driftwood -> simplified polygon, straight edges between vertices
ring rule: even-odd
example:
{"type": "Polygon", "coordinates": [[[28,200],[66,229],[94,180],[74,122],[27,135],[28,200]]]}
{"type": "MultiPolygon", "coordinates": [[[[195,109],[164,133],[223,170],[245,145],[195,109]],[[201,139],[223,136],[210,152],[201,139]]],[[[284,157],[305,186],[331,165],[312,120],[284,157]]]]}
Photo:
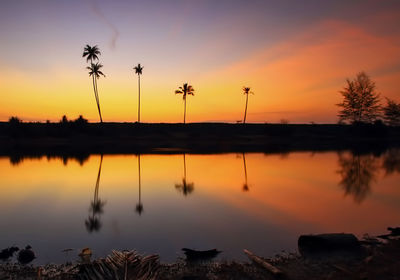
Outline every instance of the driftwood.
{"type": "Polygon", "coordinates": [[[208,250],[202,251],[185,248],[182,248],[182,250],[186,256],[187,260],[190,261],[210,260],[214,258],[219,254],[222,252],[215,249],[208,250]]]}
{"type": "Polygon", "coordinates": [[[267,270],[274,275],[278,276],[283,274],[282,271],[277,268],[260,257],[257,256],[251,252],[245,249],[244,248],[244,253],[247,255],[250,260],[266,269],[267,270]]]}
{"type": "Polygon", "coordinates": [[[159,256],[157,255],[151,255],[144,257],[140,256],[137,252],[133,251],[120,252],[114,250],[111,255],[108,256],[104,259],[100,259],[95,261],[90,264],[81,264],[79,275],[80,279],[95,280],[109,280],[113,279],[120,280],[129,280],[133,279],[138,280],[152,280],[157,278],[160,269],[159,256]]]}

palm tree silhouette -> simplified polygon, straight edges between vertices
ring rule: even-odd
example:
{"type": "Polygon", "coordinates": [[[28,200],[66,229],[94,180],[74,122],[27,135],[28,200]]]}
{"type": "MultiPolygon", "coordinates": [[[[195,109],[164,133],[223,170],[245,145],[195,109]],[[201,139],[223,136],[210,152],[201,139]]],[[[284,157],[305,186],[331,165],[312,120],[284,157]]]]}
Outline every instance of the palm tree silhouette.
{"type": "Polygon", "coordinates": [[[140,63],[135,67],[133,69],[135,70],[135,74],[139,75],[138,76],[138,121],[140,124],[140,75],[142,75],[142,72],[143,68],[140,63]]]}
{"type": "Polygon", "coordinates": [[[101,227],[100,215],[103,213],[103,208],[105,204],[105,202],[101,201],[98,196],[99,190],[100,178],[103,159],[103,155],[101,155],[101,156],[98,173],[96,181],[94,196],[94,198],[92,202],[91,201],[90,210],[91,214],[85,222],[86,227],[88,232],[99,231],[101,227]]]}
{"type": "Polygon", "coordinates": [[[91,63],[91,66],[89,66],[88,65],[87,70],[89,70],[89,76],[92,76],[93,78],[93,84],[95,97],[101,123],[103,122],[101,113],[99,97],[98,92],[97,83],[97,79],[99,79],[101,75],[105,77],[104,73],[100,70],[103,66],[102,64],[98,63],[91,63]]]}
{"type": "Polygon", "coordinates": [[[244,168],[245,179],[245,183],[243,185],[243,191],[248,191],[249,189],[247,178],[247,168],[246,164],[245,153],[242,153],[244,168]]]}
{"type": "Polygon", "coordinates": [[[87,62],[93,63],[94,60],[99,60],[98,55],[101,55],[101,53],[97,45],[96,45],[92,47],[90,45],[86,45],[84,48],[84,51],[82,57],[87,57],[87,62]]]}
{"type": "Polygon", "coordinates": [[[191,193],[193,192],[194,188],[194,183],[188,183],[186,180],[186,166],[185,153],[183,154],[184,168],[184,176],[182,180],[182,184],[175,184],[175,187],[177,190],[182,192],[184,196],[186,196],[191,193]]]}
{"type": "Polygon", "coordinates": [[[184,83],[182,88],[180,86],[178,90],[175,90],[175,94],[183,94],[184,106],[184,125],[186,122],[186,101],[187,95],[193,95],[194,97],[194,88],[190,85],[187,84],[189,83],[184,83]]]}
{"type": "MultiPolygon", "coordinates": [[[[86,57],[86,61],[89,62],[90,60],[90,66],[86,68],[92,71],[93,73],[92,68],[94,71],[96,67],[93,67],[93,63],[95,60],[99,61],[99,55],[101,55],[101,53],[97,45],[93,46],[87,45],[84,48],[84,53],[83,51],[82,57],[86,57]]],[[[99,69],[103,66],[100,64],[97,65],[101,65],[100,67],[98,67],[97,71],[99,71],[98,75],[88,73],[91,77],[92,75],[92,79],[94,91],[96,102],[101,122],[102,122],[102,118],[101,113],[99,100],[97,86],[97,77],[98,79],[100,74],[101,75],[105,76],[104,75],[99,69]]]]}
{"type": "Polygon", "coordinates": [[[141,175],[140,158],[140,154],[138,154],[138,175],[139,191],[139,201],[137,205],[136,204],[136,209],[135,209],[138,214],[139,214],[140,216],[143,211],[143,205],[141,201],[141,175]]]}
{"type": "Polygon", "coordinates": [[[246,121],[247,112],[248,100],[248,95],[251,94],[255,94],[249,90],[252,88],[248,87],[243,87],[243,94],[247,95],[246,96],[246,103],[245,107],[244,118],[243,123],[247,122],[246,121]]]}

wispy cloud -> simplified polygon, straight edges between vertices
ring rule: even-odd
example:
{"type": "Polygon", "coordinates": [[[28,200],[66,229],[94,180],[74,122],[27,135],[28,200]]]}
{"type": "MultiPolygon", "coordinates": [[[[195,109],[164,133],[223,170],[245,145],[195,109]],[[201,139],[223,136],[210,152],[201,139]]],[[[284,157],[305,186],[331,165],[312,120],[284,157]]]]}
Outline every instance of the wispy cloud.
{"type": "Polygon", "coordinates": [[[105,24],[110,28],[112,32],[112,36],[110,42],[110,48],[113,50],[117,49],[116,48],[116,44],[120,33],[119,32],[115,25],[107,18],[100,8],[96,0],[90,0],[89,2],[92,12],[105,24]]]}

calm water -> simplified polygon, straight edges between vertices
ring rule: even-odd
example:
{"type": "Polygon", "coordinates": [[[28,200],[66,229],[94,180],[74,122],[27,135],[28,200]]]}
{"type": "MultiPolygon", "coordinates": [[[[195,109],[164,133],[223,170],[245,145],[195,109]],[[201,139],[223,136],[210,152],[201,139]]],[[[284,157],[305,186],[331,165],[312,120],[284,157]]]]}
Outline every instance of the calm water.
{"type": "Polygon", "coordinates": [[[385,232],[386,226],[400,226],[400,151],[392,150],[379,156],[369,155],[356,156],[347,152],[312,153],[306,152],[267,155],[262,153],[210,155],[123,155],[91,156],[83,162],[71,159],[67,161],[57,158],[25,159],[21,161],[4,157],[0,159],[0,223],[1,227],[0,248],[16,245],[21,247],[30,244],[38,255],[37,264],[75,260],[78,251],[84,247],[91,247],[96,257],[105,256],[113,249],[135,249],[142,253],[158,253],[163,261],[173,261],[182,255],[180,248],[185,247],[203,249],[217,248],[223,251],[220,259],[246,259],[241,250],[246,248],[264,256],[271,256],[283,250],[296,251],[298,235],[306,233],[351,232],[361,236],[365,233],[377,234],[385,232]],[[67,248],[76,249],[67,255],[61,251],[67,248]]]}

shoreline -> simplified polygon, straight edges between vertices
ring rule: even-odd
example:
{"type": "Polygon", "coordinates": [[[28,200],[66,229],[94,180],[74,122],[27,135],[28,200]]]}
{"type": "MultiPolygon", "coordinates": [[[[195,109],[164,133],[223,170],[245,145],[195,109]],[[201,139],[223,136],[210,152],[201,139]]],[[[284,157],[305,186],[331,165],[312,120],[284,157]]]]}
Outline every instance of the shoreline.
{"type": "Polygon", "coordinates": [[[366,235],[360,242],[365,253],[356,257],[341,253],[333,255],[319,255],[315,258],[299,253],[282,253],[272,258],[256,256],[256,263],[251,257],[248,262],[240,261],[231,261],[227,260],[221,261],[187,262],[183,259],[172,263],[160,263],[158,255],[142,256],[132,250],[123,252],[115,251],[107,257],[81,263],[51,264],[40,266],[34,266],[5,263],[0,264],[0,279],[115,279],[114,276],[108,276],[105,270],[109,268],[106,264],[106,260],[112,260],[116,273],[127,273],[127,279],[135,279],[140,275],[145,279],[158,279],[162,280],[183,279],[268,279],[291,279],[295,280],[308,279],[399,279],[400,275],[400,240],[398,234],[388,238],[382,236],[372,237],[366,235]],[[129,263],[129,269],[124,272],[118,267],[118,262],[124,263],[124,259],[117,259],[125,256],[129,256],[125,262],[129,263]],[[129,278],[129,273],[137,276],[129,278]],[[267,263],[266,267],[263,262],[267,263]]]}
{"type": "Polygon", "coordinates": [[[382,151],[394,147],[400,147],[400,127],[392,127],[381,124],[347,125],[325,124],[247,124],[207,123],[173,124],[114,123],[10,123],[0,122],[0,155],[66,155],[70,154],[79,156],[87,154],[130,154],[153,153],[165,154],[182,153],[217,153],[258,152],[271,153],[297,151],[318,151],[349,150],[357,152],[372,151],[382,151]]]}

